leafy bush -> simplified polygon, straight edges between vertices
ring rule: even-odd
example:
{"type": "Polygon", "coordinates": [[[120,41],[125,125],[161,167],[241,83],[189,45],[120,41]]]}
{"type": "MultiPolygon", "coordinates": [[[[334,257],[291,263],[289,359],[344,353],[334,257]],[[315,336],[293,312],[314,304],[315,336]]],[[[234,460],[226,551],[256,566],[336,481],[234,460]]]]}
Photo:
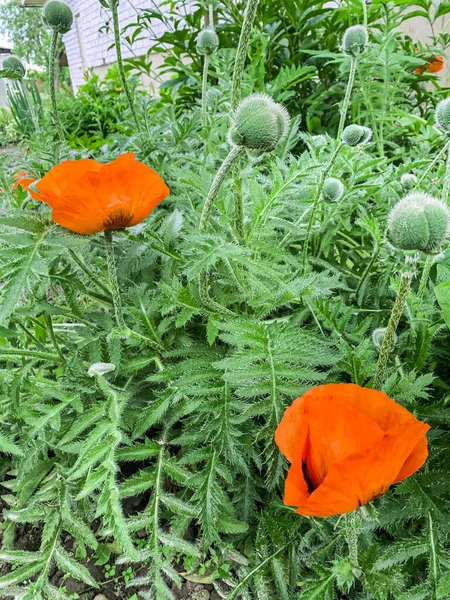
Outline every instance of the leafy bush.
{"type": "MultiPolygon", "coordinates": [[[[78,97],[58,103],[68,140],[59,140],[50,125],[29,140],[30,150],[19,169],[37,181],[66,159],[86,158],[88,150],[104,163],[130,151],[162,175],[172,194],[143,222],[105,236],[76,234],[54,222],[46,202],[36,201],[36,188],[23,189],[3,167],[1,175],[0,292],[0,476],[3,512],[0,587],[2,596],[38,600],[71,597],[58,576],[83,581],[87,593],[102,586],[92,563],[107,565],[111,579],[120,568],[131,593],[156,600],[171,600],[184,579],[209,583],[227,600],[359,600],[442,600],[450,595],[448,469],[449,253],[445,243],[439,255],[420,253],[446,238],[426,213],[426,239],[410,254],[387,243],[388,214],[411,187],[449,202],[450,177],[448,132],[435,124],[433,107],[446,93],[431,73],[412,73],[436,48],[443,54],[449,36],[438,36],[420,52],[396,31],[412,6],[375,3],[369,7],[369,46],[357,59],[354,86],[348,85],[353,60],[339,48],[346,27],[365,20],[360,6],[348,5],[336,11],[318,3],[261,0],[251,37],[242,94],[266,92],[288,106],[292,117],[287,136],[285,111],[265,97],[257,96],[258,116],[230,109],[244,3],[226,3],[214,8],[221,47],[210,59],[203,115],[200,104],[205,58],[196,54],[195,41],[207,9],[197,6],[186,18],[144,9],[137,26],[147,26],[149,17],[173,20],[174,26],[153,48],[167,48],[165,68],[174,75],[162,87],[160,100],[134,94],[139,127],[134,122],[118,71],[86,83],[78,97]],[[341,517],[304,518],[282,503],[287,464],[273,439],[285,409],[310,387],[337,381],[371,388],[381,376],[382,390],[431,427],[427,466],[348,518],[343,528],[341,517]],[[23,547],[22,536],[30,531],[33,542],[23,547]],[[334,134],[346,124],[342,140],[334,134]]],[[[53,201],[61,220],[76,213],[85,228],[93,224],[104,201],[115,206],[142,182],[132,170],[114,189],[97,187],[99,172],[84,174],[67,189],[68,170],[53,201]]],[[[428,17],[431,6],[424,2],[418,11],[428,17]]],[[[173,14],[181,3],[168,3],[173,14]]]]}

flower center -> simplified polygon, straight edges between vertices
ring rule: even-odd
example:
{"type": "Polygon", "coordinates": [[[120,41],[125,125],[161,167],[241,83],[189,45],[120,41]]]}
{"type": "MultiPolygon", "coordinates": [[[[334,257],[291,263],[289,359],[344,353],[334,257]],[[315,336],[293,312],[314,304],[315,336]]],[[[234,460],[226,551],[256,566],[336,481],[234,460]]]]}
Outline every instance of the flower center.
{"type": "Polygon", "coordinates": [[[121,208],[111,211],[107,218],[102,222],[106,230],[111,230],[122,229],[128,226],[132,220],[134,215],[129,210],[121,208]]]}

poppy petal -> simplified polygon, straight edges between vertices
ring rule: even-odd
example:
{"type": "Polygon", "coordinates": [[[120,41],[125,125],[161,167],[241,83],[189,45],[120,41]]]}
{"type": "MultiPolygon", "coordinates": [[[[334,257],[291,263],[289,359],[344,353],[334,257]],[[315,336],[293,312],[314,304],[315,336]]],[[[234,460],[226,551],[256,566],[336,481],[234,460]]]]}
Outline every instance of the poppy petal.
{"type": "MultiPolygon", "coordinates": [[[[278,427],[275,432],[275,442],[282,453],[292,464],[294,457],[294,448],[297,444],[301,425],[304,416],[305,394],[301,397],[297,398],[286,410],[278,427]]],[[[306,441],[307,427],[303,431],[303,443],[306,441]]]]}
{"type": "Polygon", "coordinates": [[[66,192],[69,190],[74,194],[76,188],[83,187],[79,185],[85,178],[88,173],[98,173],[100,166],[95,160],[89,159],[83,159],[75,161],[69,160],[65,161],[54,167],[40,180],[36,184],[39,194],[38,198],[54,208],[59,202],[68,197],[66,192]]]}
{"type": "Polygon", "coordinates": [[[306,481],[304,477],[302,466],[299,464],[292,464],[287,475],[285,485],[284,504],[288,506],[297,506],[302,505],[306,502],[310,495],[306,481]]]}
{"type": "Polygon", "coordinates": [[[430,426],[415,420],[413,422],[398,426],[395,432],[383,436],[382,440],[373,447],[352,455],[332,465],[323,483],[297,509],[298,513],[310,516],[329,516],[349,512],[369,502],[384,493],[396,480],[408,458],[423,439],[430,426]]]}

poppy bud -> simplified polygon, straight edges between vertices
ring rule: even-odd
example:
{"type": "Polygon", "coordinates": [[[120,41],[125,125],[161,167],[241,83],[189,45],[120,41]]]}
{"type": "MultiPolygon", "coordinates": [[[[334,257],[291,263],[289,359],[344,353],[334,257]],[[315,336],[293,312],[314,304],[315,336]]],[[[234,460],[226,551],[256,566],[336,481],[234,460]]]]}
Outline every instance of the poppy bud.
{"type": "Polygon", "coordinates": [[[51,0],[45,4],[43,10],[43,19],[46,25],[47,25],[57,33],[64,34],[70,30],[73,22],[73,14],[71,8],[65,3],[58,0],[51,0]]]}
{"type": "Polygon", "coordinates": [[[336,201],[340,200],[344,193],[345,189],[344,184],[339,179],[333,178],[327,178],[324,183],[323,190],[323,195],[325,199],[332,201],[336,201]]]}
{"type": "Polygon", "coordinates": [[[443,131],[448,134],[450,133],[450,98],[446,98],[439,103],[436,108],[435,115],[435,120],[438,127],[443,131]]]}
{"type": "Polygon", "coordinates": [[[394,206],[388,217],[388,238],[394,247],[404,250],[414,250],[432,253],[438,250],[448,238],[450,225],[450,212],[444,203],[425,193],[419,192],[409,194],[394,206]]]}
{"type": "Polygon", "coordinates": [[[0,72],[0,76],[10,79],[22,79],[26,73],[26,69],[22,62],[18,58],[11,56],[4,60],[3,63],[2,68],[0,72]]]}
{"type": "Polygon", "coordinates": [[[401,176],[400,182],[402,186],[405,190],[412,190],[415,186],[417,182],[417,178],[414,174],[410,173],[406,173],[401,176]]]}
{"type": "Polygon", "coordinates": [[[343,39],[343,48],[346,53],[351,55],[356,56],[364,52],[368,42],[368,34],[367,30],[364,26],[360,25],[357,25],[350,27],[345,31],[343,39]]]}
{"type": "Polygon", "coordinates": [[[236,111],[230,133],[230,138],[232,143],[238,146],[242,146],[252,150],[258,150],[262,152],[271,152],[280,142],[286,138],[289,130],[290,120],[288,112],[282,105],[275,103],[271,97],[265,94],[251,94],[240,103],[236,111]]]}
{"type": "MultiPolygon", "coordinates": [[[[385,335],[386,335],[387,328],[376,328],[372,333],[372,340],[373,344],[378,350],[381,349],[385,335]]],[[[393,344],[394,346],[397,342],[397,336],[394,332],[394,337],[393,344]]]]}
{"type": "Polygon", "coordinates": [[[198,53],[202,55],[206,55],[209,56],[215,53],[219,45],[219,39],[214,29],[210,27],[206,27],[198,35],[196,44],[198,53]]]}
{"type": "Polygon", "coordinates": [[[351,124],[345,128],[342,134],[342,142],[349,146],[353,147],[358,145],[367,143],[371,139],[372,133],[371,129],[367,127],[361,126],[355,124],[351,124]]]}

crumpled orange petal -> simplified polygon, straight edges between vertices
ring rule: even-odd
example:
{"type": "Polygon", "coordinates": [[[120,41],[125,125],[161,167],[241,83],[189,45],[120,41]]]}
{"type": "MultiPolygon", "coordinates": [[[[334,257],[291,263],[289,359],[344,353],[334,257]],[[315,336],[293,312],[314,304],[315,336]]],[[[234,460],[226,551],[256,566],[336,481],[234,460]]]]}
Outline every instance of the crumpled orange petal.
{"type": "Polygon", "coordinates": [[[36,178],[30,175],[23,171],[15,173],[14,180],[15,180],[11,187],[12,192],[20,186],[23,190],[28,192],[34,199],[38,199],[36,192],[29,187],[36,182],[36,178]]]}
{"type": "Polygon", "coordinates": [[[429,426],[417,420],[411,413],[381,392],[362,388],[353,384],[330,384],[311,389],[287,409],[275,434],[275,440],[280,449],[292,464],[287,475],[284,502],[297,508],[297,512],[304,515],[324,517],[349,512],[384,494],[389,487],[414,473],[423,465],[428,455],[426,435],[429,426]]]}
{"type": "Polygon", "coordinates": [[[102,164],[90,159],[75,161],[66,161],[55,167],[36,184],[39,194],[38,199],[53,207],[52,217],[55,222],[68,229],[80,234],[93,234],[106,230],[120,229],[138,224],[170,193],[163,179],[154,171],[144,164],[136,160],[134,154],[128,153],[107,164],[102,164]]]}

